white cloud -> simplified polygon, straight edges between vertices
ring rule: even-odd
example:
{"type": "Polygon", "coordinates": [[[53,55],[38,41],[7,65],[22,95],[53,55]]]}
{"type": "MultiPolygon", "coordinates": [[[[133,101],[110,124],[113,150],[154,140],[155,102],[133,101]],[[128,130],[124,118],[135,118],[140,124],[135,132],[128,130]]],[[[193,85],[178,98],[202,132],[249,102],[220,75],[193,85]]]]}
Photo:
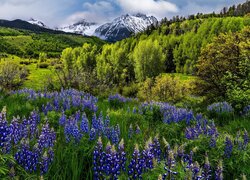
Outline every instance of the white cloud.
{"type": "Polygon", "coordinates": [[[118,5],[122,8],[124,12],[135,13],[139,12],[156,16],[157,18],[161,18],[166,16],[169,14],[178,12],[178,7],[173,3],[163,0],[143,0],[143,2],[140,0],[117,0],[118,5]]]}
{"type": "Polygon", "coordinates": [[[69,16],[66,20],[64,24],[71,24],[78,21],[82,19],[85,19],[90,22],[103,23],[111,20],[116,16],[117,16],[115,7],[114,6],[111,2],[105,1],[98,1],[100,2],[91,3],[87,2],[83,4],[83,8],[86,10],[80,12],[76,12],[69,16]]]}
{"type": "Polygon", "coordinates": [[[27,20],[32,17],[39,20],[43,21],[46,25],[53,27],[58,24],[60,24],[64,17],[61,12],[62,12],[69,7],[70,2],[66,2],[69,0],[16,0],[0,0],[0,19],[9,19],[7,20],[20,19],[27,20]]]}

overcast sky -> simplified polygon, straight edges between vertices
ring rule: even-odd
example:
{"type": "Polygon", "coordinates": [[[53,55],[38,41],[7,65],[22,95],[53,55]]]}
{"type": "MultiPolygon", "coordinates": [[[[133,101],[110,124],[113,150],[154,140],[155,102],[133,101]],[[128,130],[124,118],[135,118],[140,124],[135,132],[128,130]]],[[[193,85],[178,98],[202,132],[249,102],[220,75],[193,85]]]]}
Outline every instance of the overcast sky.
{"type": "Polygon", "coordinates": [[[27,20],[32,17],[40,20],[52,27],[70,24],[82,19],[93,22],[102,23],[109,21],[122,14],[129,13],[131,14],[139,12],[149,15],[153,15],[159,19],[166,17],[170,18],[174,15],[181,15],[196,14],[197,12],[208,13],[206,12],[220,11],[223,7],[244,2],[247,0],[0,0],[0,19],[5,19],[12,20],[17,18],[27,20]]]}

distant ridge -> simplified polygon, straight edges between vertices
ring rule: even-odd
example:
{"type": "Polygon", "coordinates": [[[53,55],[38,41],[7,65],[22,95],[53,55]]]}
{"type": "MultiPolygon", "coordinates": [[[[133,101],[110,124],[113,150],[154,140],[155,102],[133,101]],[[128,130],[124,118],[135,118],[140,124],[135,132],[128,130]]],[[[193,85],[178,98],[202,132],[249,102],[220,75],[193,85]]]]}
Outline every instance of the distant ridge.
{"type": "Polygon", "coordinates": [[[32,24],[26,21],[18,19],[12,21],[0,19],[0,27],[5,27],[17,29],[26,30],[31,31],[37,33],[43,33],[60,34],[73,34],[71,33],[67,33],[62,31],[49,29],[35,24],[32,24]]]}

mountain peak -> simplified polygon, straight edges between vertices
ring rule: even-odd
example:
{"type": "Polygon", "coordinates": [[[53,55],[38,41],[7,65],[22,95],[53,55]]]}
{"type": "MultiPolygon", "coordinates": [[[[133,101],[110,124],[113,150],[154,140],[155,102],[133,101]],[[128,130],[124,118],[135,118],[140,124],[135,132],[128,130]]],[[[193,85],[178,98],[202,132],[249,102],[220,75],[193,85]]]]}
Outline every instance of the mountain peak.
{"type": "Polygon", "coordinates": [[[125,14],[113,20],[111,23],[107,23],[101,26],[95,30],[95,35],[103,39],[110,41],[118,41],[131,36],[131,34],[135,34],[143,31],[152,24],[156,24],[157,20],[155,17],[146,15],[141,13],[138,13],[133,15],[125,14]]]}

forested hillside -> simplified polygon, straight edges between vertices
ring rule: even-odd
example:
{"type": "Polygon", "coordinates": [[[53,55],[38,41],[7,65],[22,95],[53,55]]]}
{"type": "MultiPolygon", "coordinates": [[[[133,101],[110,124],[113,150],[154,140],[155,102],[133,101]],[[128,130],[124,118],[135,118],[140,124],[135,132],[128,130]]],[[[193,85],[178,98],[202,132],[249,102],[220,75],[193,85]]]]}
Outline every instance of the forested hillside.
{"type": "Polygon", "coordinates": [[[36,33],[32,31],[23,30],[10,28],[0,27],[0,54],[10,54],[28,58],[38,58],[39,54],[43,52],[47,53],[48,57],[60,57],[62,50],[68,47],[76,47],[81,46],[85,43],[95,44],[101,47],[105,42],[95,37],[85,37],[80,35],[61,33],[63,34],[55,33],[46,33],[44,32],[36,33]]]}

